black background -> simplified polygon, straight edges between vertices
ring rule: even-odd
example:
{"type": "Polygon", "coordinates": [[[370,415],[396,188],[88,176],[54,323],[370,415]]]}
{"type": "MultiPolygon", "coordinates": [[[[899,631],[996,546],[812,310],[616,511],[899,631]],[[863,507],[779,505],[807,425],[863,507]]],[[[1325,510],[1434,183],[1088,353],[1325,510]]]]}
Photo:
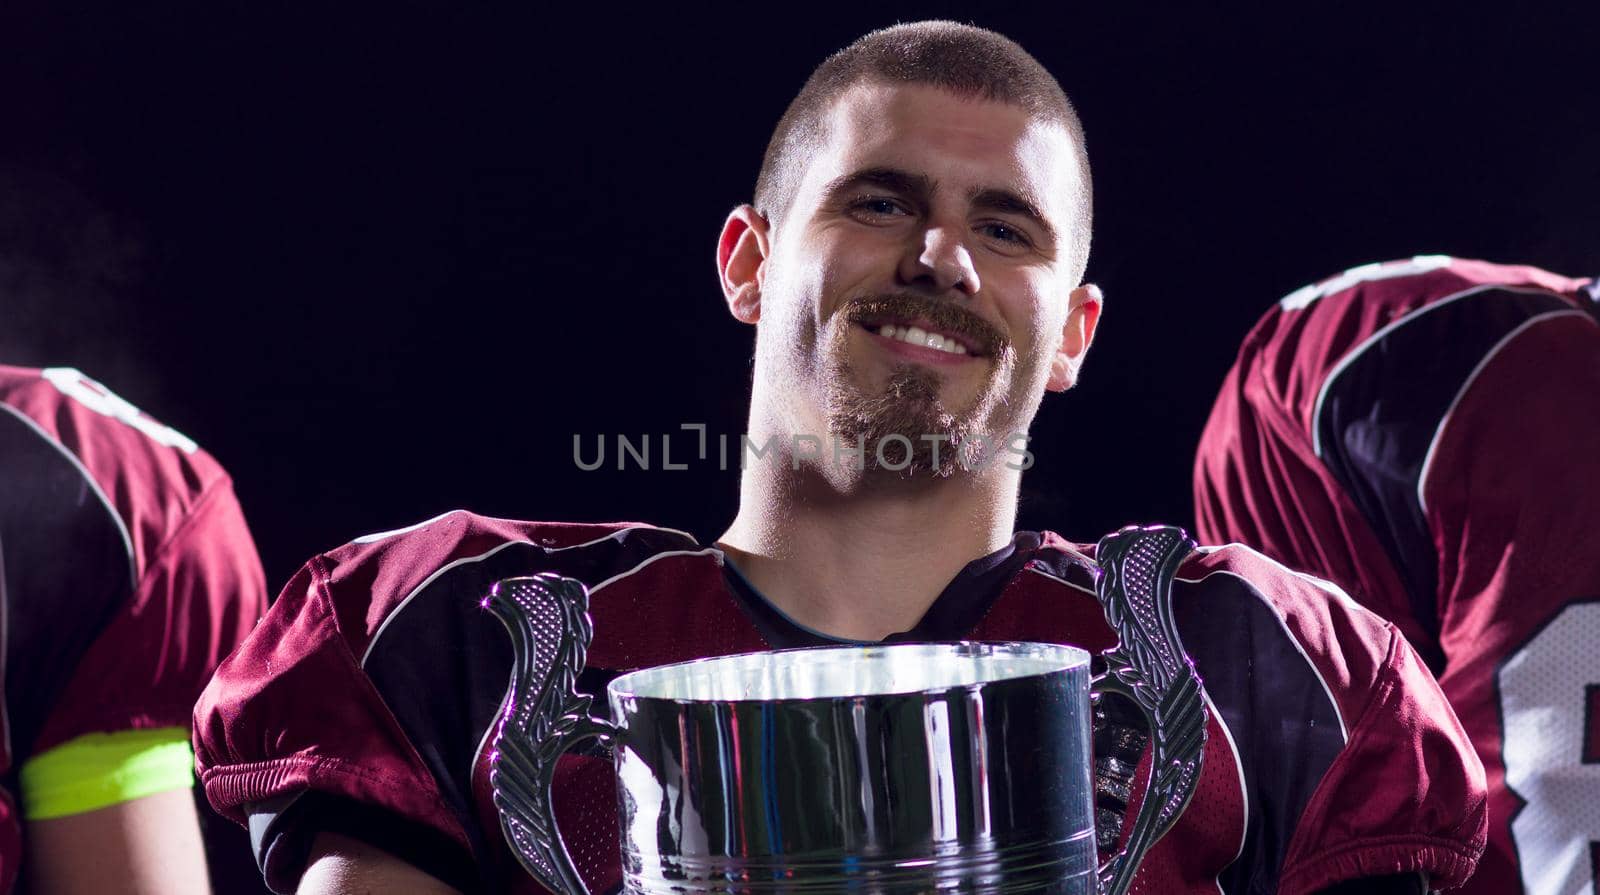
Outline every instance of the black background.
{"type": "Polygon", "coordinates": [[[812,66],[863,31],[902,20],[945,15],[1014,36],[1058,76],[1085,119],[1098,199],[1090,276],[1108,295],[1103,326],[1078,391],[1047,401],[1034,430],[1037,467],[1027,475],[1022,521],[1087,541],[1126,521],[1190,521],[1189,460],[1211,399],[1243,332],[1271,301],[1301,284],[1367,261],[1438,252],[1536,264],[1576,276],[1600,272],[1600,32],[1572,11],[1281,4],[1253,11],[1142,4],[740,6],[637,12],[621,7],[394,3],[381,6],[210,3],[149,9],[6,6],[0,26],[0,360],[19,365],[76,365],[204,445],[232,471],[275,588],[312,552],[457,507],[517,518],[651,521],[715,537],[736,506],[736,475],[705,462],[685,471],[578,471],[571,456],[573,435],[669,433],[688,421],[734,437],[743,430],[753,333],[725,313],[714,275],[714,241],[727,210],[748,197],[769,130],[812,66]]]}

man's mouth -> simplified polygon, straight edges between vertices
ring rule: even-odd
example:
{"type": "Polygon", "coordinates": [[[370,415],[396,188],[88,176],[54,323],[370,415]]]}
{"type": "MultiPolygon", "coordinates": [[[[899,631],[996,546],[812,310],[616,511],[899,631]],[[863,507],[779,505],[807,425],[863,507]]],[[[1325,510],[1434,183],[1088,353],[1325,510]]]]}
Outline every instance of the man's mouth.
{"type": "Polygon", "coordinates": [[[897,320],[880,318],[861,320],[859,326],[882,337],[929,348],[953,355],[985,356],[982,347],[972,336],[940,328],[925,319],[897,320]]]}

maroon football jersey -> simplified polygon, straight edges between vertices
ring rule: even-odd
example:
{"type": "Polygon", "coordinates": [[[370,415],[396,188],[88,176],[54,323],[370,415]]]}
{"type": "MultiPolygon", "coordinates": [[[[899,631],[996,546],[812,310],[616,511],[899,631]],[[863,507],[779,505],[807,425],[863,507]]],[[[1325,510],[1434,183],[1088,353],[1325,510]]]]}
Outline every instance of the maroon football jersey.
{"type": "Polygon", "coordinates": [[[0,638],[4,651],[0,720],[0,777],[10,782],[0,793],[0,892],[9,892],[19,869],[22,834],[14,785],[16,769],[29,758],[86,733],[187,726],[197,696],[223,657],[240,642],[266,609],[265,581],[254,546],[223,468],[186,437],[158,423],[76,370],[0,368],[0,638]]]}
{"type": "Polygon", "coordinates": [[[1531,268],[1427,256],[1362,267],[1288,295],[1251,330],[1222,388],[1199,446],[1194,479],[1200,534],[1208,540],[1243,542],[1343,585],[1355,599],[1394,621],[1435,672],[1486,765],[1490,790],[1489,850],[1466,891],[1487,894],[1589,891],[1600,849],[1600,583],[1600,532],[1592,518],[1600,499],[1600,337],[1593,285],[1531,268]]]}
{"type": "MultiPolygon", "coordinates": [[[[640,525],[569,525],[490,519],[459,510],[399,532],[367,537],[311,560],[289,583],[256,633],[219,671],[196,710],[196,750],[206,791],[217,809],[250,827],[267,881],[277,891],[293,891],[315,834],[324,830],[364,839],[467,891],[540,892],[508,854],[487,786],[487,745],[509,681],[511,646],[498,621],[479,605],[493,581],[550,571],[577,578],[590,587],[594,638],[578,689],[600,696],[608,679],[630,670],[696,658],[827,641],[791,621],[745,582],[719,550],[680,532],[640,525]]],[[[1437,885],[1457,885],[1471,872],[1482,847],[1485,812],[1482,769],[1430,675],[1396,629],[1326,584],[1289,571],[1244,547],[1194,553],[1181,568],[1174,604],[1179,630],[1204,679],[1211,716],[1202,773],[1190,807],[1148,856],[1134,883],[1140,893],[1309,893],[1338,880],[1405,872],[1426,872],[1437,885]]],[[[1023,533],[1001,552],[969,563],[912,630],[889,640],[1036,640],[1103,649],[1115,641],[1093,592],[1093,566],[1085,551],[1051,534],[1023,533]]],[[[570,851],[591,892],[615,891],[621,881],[615,774],[609,757],[597,750],[561,758],[554,781],[554,805],[570,851]]]]}

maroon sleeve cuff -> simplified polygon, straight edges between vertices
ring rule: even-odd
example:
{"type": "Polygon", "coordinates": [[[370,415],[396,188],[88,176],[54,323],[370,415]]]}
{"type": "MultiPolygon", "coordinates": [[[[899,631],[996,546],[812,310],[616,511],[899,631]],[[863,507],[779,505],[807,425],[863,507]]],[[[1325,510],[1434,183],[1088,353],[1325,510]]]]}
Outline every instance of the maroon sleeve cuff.
{"type": "Polygon", "coordinates": [[[1477,851],[1458,843],[1431,837],[1413,836],[1393,836],[1355,842],[1311,858],[1285,870],[1280,881],[1279,895],[1310,895],[1337,883],[1355,879],[1409,873],[1426,874],[1431,889],[1447,889],[1462,885],[1471,875],[1477,864],[1477,851]]]}

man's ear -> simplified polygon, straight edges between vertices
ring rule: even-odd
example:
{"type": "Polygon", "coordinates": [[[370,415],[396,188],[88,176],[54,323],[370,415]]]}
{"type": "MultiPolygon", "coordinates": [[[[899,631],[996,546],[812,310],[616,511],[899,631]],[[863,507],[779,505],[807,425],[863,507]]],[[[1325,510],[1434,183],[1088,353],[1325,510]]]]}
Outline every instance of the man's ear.
{"type": "Polygon", "coordinates": [[[770,254],[770,223],[751,206],[747,204],[734,208],[725,222],[718,244],[718,265],[721,284],[728,307],[734,317],[744,323],[756,324],[760,315],[761,290],[765,274],[764,265],[770,254]]]}
{"type": "Polygon", "coordinates": [[[1051,391],[1066,391],[1076,384],[1080,367],[1094,337],[1102,307],[1103,297],[1100,288],[1089,283],[1075,288],[1069,296],[1069,311],[1058,350],[1052,358],[1050,371],[1046,388],[1051,391]]]}

